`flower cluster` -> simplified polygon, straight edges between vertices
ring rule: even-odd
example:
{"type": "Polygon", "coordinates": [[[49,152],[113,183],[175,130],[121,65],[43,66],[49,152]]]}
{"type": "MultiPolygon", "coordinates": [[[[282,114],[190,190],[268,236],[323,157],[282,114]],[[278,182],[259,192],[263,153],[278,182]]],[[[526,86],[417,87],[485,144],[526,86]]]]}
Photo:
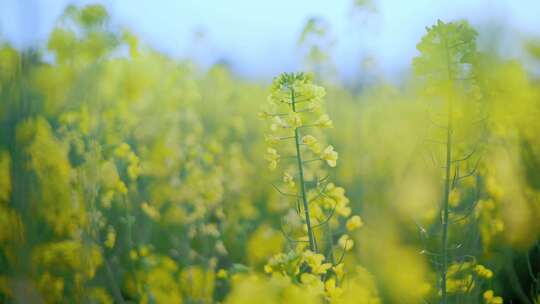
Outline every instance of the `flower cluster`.
{"type": "Polygon", "coordinates": [[[328,114],[324,113],[323,98],[326,92],[323,88],[313,84],[311,76],[303,73],[293,74],[286,73],[274,79],[265,109],[258,116],[268,122],[270,133],[265,136],[268,146],[265,156],[270,170],[282,169],[282,184],[272,185],[283,196],[289,198],[291,203],[295,206],[296,214],[288,213],[285,224],[289,237],[294,236],[298,240],[292,240],[290,252],[274,255],[265,266],[265,272],[282,275],[318,290],[329,299],[338,299],[341,294],[339,284],[343,270],[342,258],[345,253],[353,248],[354,242],[352,237],[342,231],[351,232],[363,226],[363,220],[357,215],[353,216],[344,189],[330,182],[326,169],[336,167],[338,159],[338,154],[332,145],[325,145],[320,130],[333,127],[333,123],[328,114]],[[337,262],[334,252],[337,247],[341,253],[341,258],[337,262]],[[322,242],[316,240],[323,237],[322,242]]]}

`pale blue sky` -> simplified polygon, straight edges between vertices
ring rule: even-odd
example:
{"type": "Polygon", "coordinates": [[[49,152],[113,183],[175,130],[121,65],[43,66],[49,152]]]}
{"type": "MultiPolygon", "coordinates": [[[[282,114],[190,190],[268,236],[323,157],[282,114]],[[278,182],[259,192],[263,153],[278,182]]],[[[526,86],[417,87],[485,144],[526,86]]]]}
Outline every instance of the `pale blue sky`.
{"type": "Polygon", "coordinates": [[[236,72],[247,77],[268,78],[283,71],[299,69],[301,64],[301,54],[297,49],[296,41],[303,25],[309,17],[320,17],[328,20],[337,43],[333,55],[341,76],[347,76],[358,71],[362,58],[370,56],[375,58],[377,70],[390,77],[405,70],[416,52],[415,46],[427,26],[433,24],[437,19],[448,20],[465,18],[482,31],[488,28],[485,24],[498,24],[498,28],[506,32],[503,52],[513,56],[519,54],[518,38],[529,36],[540,36],[540,24],[538,17],[540,10],[540,0],[519,1],[515,0],[458,0],[450,1],[428,0],[373,0],[377,12],[357,13],[352,12],[352,0],[279,0],[267,1],[245,0],[155,0],[151,1],[133,0],[99,0],[95,1],[77,0],[0,0],[0,35],[17,46],[42,45],[66,4],[103,3],[109,10],[114,24],[128,26],[148,44],[175,57],[193,57],[204,66],[221,59],[229,60],[236,72]],[[197,44],[193,43],[194,32],[203,29],[206,34],[205,39],[197,44]]]}

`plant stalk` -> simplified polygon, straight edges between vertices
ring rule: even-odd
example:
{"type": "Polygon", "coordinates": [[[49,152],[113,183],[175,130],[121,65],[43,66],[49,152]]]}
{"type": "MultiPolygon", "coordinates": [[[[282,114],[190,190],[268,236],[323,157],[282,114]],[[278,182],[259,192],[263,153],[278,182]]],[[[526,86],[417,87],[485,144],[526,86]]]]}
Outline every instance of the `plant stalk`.
{"type": "MultiPolygon", "coordinates": [[[[305,187],[304,175],[302,157],[300,149],[300,134],[298,126],[295,130],[295,143],[299,174],[301,194],[304,209],[306,225],[307,225],[307,231],[309,242],[310,250],[313,252],[317,252],[314,238],[313,229],[311,224],[309,206],[307,199],[305,187]]],[[[294,89],[291,88],[291,95],[292,109],[296,114],[296,109],[295,96],[294,89]]]]}
{"type": "MultiPolygon", "coordinates": [[[[453,106],[452,97],[448,96],[447,130],[446,137],[446,162],[445,169],[444,192],[443,205],[442,228],[442,260],[441,283],[441,304],[447,304],[447,280],[448,258],[448,238],[449,222],[448,224],[449,216],[449,197],[451,189],[451,180],[452,153],[453,113],[453,106]]],[[[445,38],[447,69],[448,77],[449,81],[452,81],[452,76],[448,51],[447,42],[445,38]]]]}

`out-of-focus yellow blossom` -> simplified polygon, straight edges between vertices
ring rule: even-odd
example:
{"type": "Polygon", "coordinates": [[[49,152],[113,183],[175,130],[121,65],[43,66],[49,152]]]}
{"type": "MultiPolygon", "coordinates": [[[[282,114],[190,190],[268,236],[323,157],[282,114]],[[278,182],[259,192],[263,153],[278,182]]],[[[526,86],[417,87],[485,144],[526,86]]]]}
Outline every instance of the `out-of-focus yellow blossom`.
{"type": "Polygon", "coordinates": [[[344,268],[345,264],[344,263],[340,263],[336,265],[332,267],[332,269],[336,275],[338,279],[342,277],[343,277],[344,273],[344,268]]]}
{"type": "Polygon", "coordinates": [[[129,254],[129,258],[133,261],[137,260],[139,257],[139,256],[136,250],[132,249],[133,250],[130,250],[129,254]]]}
{"type": "Polygon", "coordinates": [[[309,273],[304,273],[300,276],[300,280],[304,286],[305,286],[309,289],[311,293],[316,294],[320,294],[322,295],[324,291],[324,284],[317,275],[309,273]]]}
{"type": "Polygon", "coordinates": [[[476,285],[472,275],[471,274],[467,274],[460,278],[449,278],[447,281],[447,292],[450,293],[468,293],[475,288],[476,285]]]}
{"type": "Polygon", "coordinates": [[[89,279],[93,278],[99,266],[102,264],[103,260],[101,253],[98,247],[94,245],[85,246],[76,240],[67,240],[54,243],[47,244],[36,247],[32,252],[32,260],[33,266],[39,269],[44,268],[53,271],[63,270],[70,271],[82,275],[82,279],[89,279]]]}
{"type": "MultiPolygon", "coordinates": [[[[16,211],[4,205],[0,201],[0,245],[7,241],[18,240],[22,238],[22,234],[24,231],[20,217],[16,211]]],[[[11,250],[7,247],[4,248],[6,254],[9,256],[12,254],[11,250]]]]}
{"type": "Polygon", "coordinates": [[[374,276],[364,268],[360,266],[351,267],[349,274],[345,280],[339,281],[339,295],[336,299],[331,299],[331,303],[337,303],[352,304],[356,303],[377,304],[382,304],[378,291],[374,276]]]}
{"type": "Polygon", "coordinates": [[[116,240],[116,233],[115,229],[111,226],[109,226],[107,230],[107,232],[104,244],[106,247],[110,249],[114,247],[116,240]]]}
{"type": "Polygon", "coordinates": [[[135,281],[132,276],[126,284],[128,284],[127,288],[131,294],[140,291],[141,303],[162,303],[172,301],[175,303],[183,303],[183,298],[181,288],[182,284],[179,280],[177,275],[178,267],[174,261],[171,258],[159,255],[151,255],[147,257],[148,265],[147,269],[135,272],[135,281]],[[138,285],[132,285],[134,281],[138,285]]]}
{"type": "Polygon", "coordinates": [[[280,117],[278,116],[274,116],[272,120],[272,123],[270,129],[273,131],[277,131],[281,129],[287,129],[291,127],[289,124],[280,117]]]}
{"type": "Polygon", "coordinates": [[[354,246],[354,240],[352,240],[347,234],[343,234],[338,240],[338,245],[346,251],[347,251],[351,250],[354,246]]]}
{"type": "Polygon", "coordinates": [[[293,188],[295,187],[295,183],[294,178],[290,173],[286,172],[285,172],[283,177],[283,181],[289,188],[293,188]]]}
{"type": "Polygon", "coordinates": [[[326,292],[327,295],[331,302],[333,302],[337,300],[339,300],[343,293],[343,290],[339,287],[337,286],[336,281],[334,278],[329,278],[324,284],[326,292]]]}
{"type": "Polygon", "coordinates": [[[488,290],[483,293],[483,298],[485,303],[488,304],[503,304],[503,298],[499,296],[494,296],[494,294],[493,290],[488,290]]]}
{"type": "Polygon", "coordinates": [[[12,185],[11,184],[10,161],[10,157],[8,153],[4,151],[0,151],[0,203],[7,202],[9,199],[12,185]]]}
{"type": "Polygon", "coordinates": [[[279,253],[271,257],[267,264],[264,267],[264,271],[267,273],[275,273],[290,277],[298,275],[300,272],[300,267],[303,260],[302,256],[293,251],[286,253],[279,253]]]}
{"type": "Polygon", "coordinates": [[[351,208],[349,206],[350,201],[345,195],[345,188],[336,186],[334,183],[328,183],[325,188],[325,196],[321,198],[321,203],[324,208],[331,210],[335,210],[336,214],[346,218],[350,216],[351,212],[351,208]]]}
{"type": "Polygon", "coordinates": [[[141,208],[144,213],[150,218],[156,221],[157,221],[160,219],[161,215],[157,209],[153,206],[146,202],[144,202],[141,204],[141,208]]]}
{"type": "Polygon", "coordinates": [[[145,257],[149,256],[150,252],[150,248],[148,246],[144,245],[140,247],[139,252],[140,257],[145,257]]]}
{"type": "Polygon", "coordinates": [[[303,258],[304,260],[311,269],[312,274],[325,274],[327,270],[331,268],[333,264],[329,263],[323,263],[325,259],[324,255],[315,253],[310,250],[306,250],[303,254],[303,258]]]}
{"type": "Polygon", "coordinates": [[[321,146],[315,137],[311,135],[306,135],[302,137],[302,144],[304,144],[315,154],[320,154],[321,152],[321,146]]]}
{"type": "MultiPolygon", "coordinates": [[[[3,44],[0,48],[0,78],[1,82],[6,81],[15,76],[20,62],[20,56],[16,49],[8,45],[3,44]]],[[[2,92],[2,86],[0,83],[0,92],[2,92]]]]}
{"type": "Polygon", "coordinates": [[[319,294],[315,294],[308,288],[296,285],[291,283],[290,279],[280,276],[276,276],[269,278],[265,278],[254,275],[240,276],[233,282],[232,292],[227,297],[224,303],[229,304],[243,304],[258,303],[262,304],[285,303],[299,304],[308,303],[318,304],[323,303],[319,294]]]}
{"type": "Polygon", "coordinates": [[[188,299],[194,301],[211,302],[213,294],[215,285],[215,272],[211,269],[204,269],[200,267],[196,266],[192,266],[182,270],[180,276],[181,285],[184,293],[188,299]]]}
{"type": "Polygon", "coordinates": [[[314,125],[323,128],[333,128],[333,123],[332,121],[327,114],[322,114],[314,123],[314,125]]]}
{"type": "Polygon", "coordinates": [[[216,277],[220,279],[226,279],[228,277],[228,273],[227,270],[223,269],[219,269],[217,273],[216,272],[216,277]]]}
{"type": "Polygon", "coordinates": [[[270,134],[269,135],[265,135],[265,141],[270,145],[275,145],[279,143],[280,141],[280,137],[270,134]]]}
{"type": "Polygon", "coordinates": [[[476,264],[478,265],[474,266],[474,270],[478,275],[480,277],[487,279],[491,279],[493,276],[493,272],[489,269],[483,266],[484,265],[476,264]]]}
{"type": "Polygon", "coordinates": [[[338,154],[335,150],[334,152],[334,148],[332,145],[328,145],[320,155],[321,159],[325,160],[330,167],[335,167],[337,163],[338,155],[338,154]]]}
{"type": "Polygon", "coordinates": [[[256,266],[261,264],[266,261],[271,257],[276,254],[280,252],[284,244],[283,235],[266,224],[262,224],[252,233],[246,245],[246,247],[248,254],[248,260],[251,265],[256,266]]]}
{"type": "Polygon", "coordinates": [[[449,202],[450,206],[455,207],[459,204],[460,200],[460,193],[458,189],[452,189],[454,190],[450,191],[449,198],[449,202]]]}
{"type": "Polygon", "coordinates": [[[291,113],[287,119],[288,125],[292,128],[298,128],[302,126],[302,120],[299,114],[295,113],[292,114],[291,113]]]}
{"type": "Polygon", "coordinates": [[[71,168],[68,156],[68,149],[54,134],[51,125],[42,117],[38,117],[27,120],[17,126],[16,137],[20,151],[25,158],[24,167],[32,171],[36,175],[39,187],[40,203],[35,206],[40,217],[44,218],[57,234],[62,235],[67,235],[73,230],[74,224],[80,221],[84,222],[86,213],[81,204],[73,204],[70,183],[72,181],[71,168]]]}
{"type": "Polygon", "coordinates": [[[269,167],[270,170],[275,170],[277,166],[280,156],[275,149],[271,148],[267,148],[266,155],[265,153],[265,158],[269,163],[268,167],[269,167]]]}
{"type": "Polygon", "coordinates": [[[52,275],[47,271],[40,276],[37,284],[39,289],[44,297],[48,302],[52,302],[61,301],[64,290],[65,285],[64,281],[62,277],[56,277],[52,275]]]}
{"type": "Polygon", "coordinates": [[[356,229],[360,228],[363,226],[363,222],[359,215],[355,215],[353,216],[347,220],[346,225],[348,231],[352,231],[356,229]]]}
{"type": "Polygon", "coordinates": [[[117,169],[113,161],[106,161],[101,164],[100,171],[101,182],[105,188],[111,189],[115,187],[116,183],[120,180],[117,169]]]}
{"type": "Polygon", "coordinates": [[[493,272],[481,264],[477,264],[473,262],[463,262],[459,263],[455,263],[451,264],[448,268],[447,274],[448,280],[448,293],[467,293],[471,291],[476,287],[478,279],[483,279],[488,280],[493,277],[493,272]],[[473,274],[477,274],[477,278],[474,277],[473,274]]]}
{"type": "Polygon", "coordinates": [[[115,155],[118,157],[122,158],[127,157],[128,153],[131,151],[131,147],[126,143],[121,143],[114,151],[115,155]]]}
{"type": "Polygon", "coordinates": [[[111,207],[111,204],[114,197],[114,191],[110,190],[106,192],[105,192],[101,198],[101,203],[103,207],[107,209],[111,207]]]}
{"type": "Polygon", "coordinates": [[[128,190],[128,189],[124,182],[119,180],[116,184],[115,187],[116,191],[117,191],[122,194],[127,194],[128,190]]]}

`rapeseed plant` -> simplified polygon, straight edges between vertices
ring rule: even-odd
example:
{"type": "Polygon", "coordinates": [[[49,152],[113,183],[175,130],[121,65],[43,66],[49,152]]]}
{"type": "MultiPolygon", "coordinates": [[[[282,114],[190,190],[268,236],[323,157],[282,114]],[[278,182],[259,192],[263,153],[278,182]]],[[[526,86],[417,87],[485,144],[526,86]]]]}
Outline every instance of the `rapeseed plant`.
{"type": "Polygon", "coordinates": [[[258,116],[269,121],[271,133],[265,137],[269,146],[265,155],[271,171],[278,169],[283,172],[282,183],[284,188],[279,185],[272,185],[281,195],[290,199],[301,221],[290,220],[281,227],[290,245],[290,252],[274,255],[264,267],[265,272],[286,277],[301,283],[306,287],[320,294],[326,293],[326,298],[338,302],[342,291],[338,286],[343,277],[337,275],[336,267],[342,267],[344,253],[353,249],[354,241],[346,234],[336,234],[332,232],[345,226],[348,231],[356,230],[364,224],[358,215],[351,216],[351,210],[344,189],[331,183],[324,167],[337,167],[338,154],[332,145],[326,145],[325,149],[321,141],[315,135],[319,130],[333,127],[333,123],[327,114],[323,112],[323,99],[325,92],[323,88],[313,84],[310,74],[296,73],[289,74],[285,73],[274,79],[266,107],[258,116]],[[336,243],[341,249],[341,256],[337,259],[334,253],[336,243]],[[299,229],[306,234],[295,239],[299,229]],[[316,232],[317,228],[325,228],[321,233],[316,232]],[[317,239],[319,235],[324,235],[324,240],[317,239]],[[292,231],[286,233],[287,228],[292,231]]]}

